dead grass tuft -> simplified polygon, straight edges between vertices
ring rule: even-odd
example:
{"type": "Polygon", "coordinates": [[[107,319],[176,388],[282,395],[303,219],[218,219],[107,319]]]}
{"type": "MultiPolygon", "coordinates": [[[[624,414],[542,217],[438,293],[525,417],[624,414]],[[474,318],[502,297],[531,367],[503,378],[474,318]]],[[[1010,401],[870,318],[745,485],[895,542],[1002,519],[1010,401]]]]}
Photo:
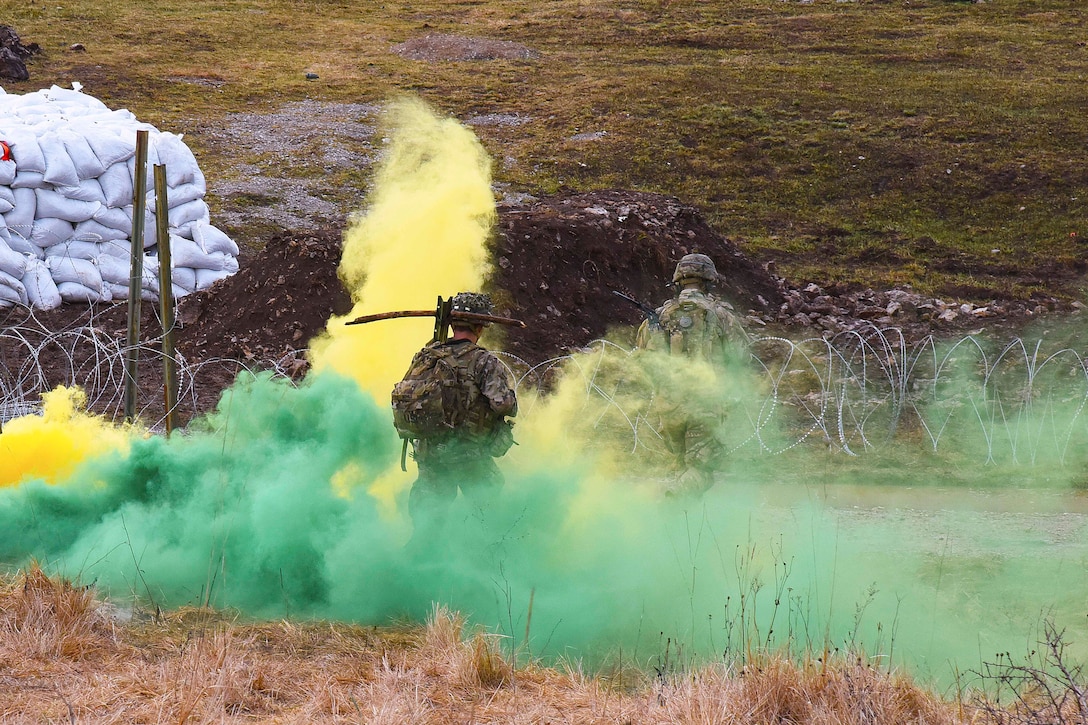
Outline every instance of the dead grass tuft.
{"type": "Polygon", "coordinates": [[[107,618],[100,614],[91,588],[79,586],[63,579],[52,579],[45,574],[36,563],[32,563],[19,577],[8,583],[0,593],[0,651],[6,657],[79,659],[101,648],[112,639],[112,628],[107,618]]]}

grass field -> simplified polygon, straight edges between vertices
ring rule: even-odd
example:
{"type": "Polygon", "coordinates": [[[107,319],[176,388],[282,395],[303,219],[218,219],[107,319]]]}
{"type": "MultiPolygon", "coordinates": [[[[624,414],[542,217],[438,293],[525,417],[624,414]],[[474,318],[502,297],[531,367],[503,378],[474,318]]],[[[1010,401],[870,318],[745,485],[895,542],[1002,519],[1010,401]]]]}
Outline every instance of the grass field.
{"type": "MultiPolygon", "coordinates": [[[[759,260],[774,260],[788,278],[881,287],[909,284],[923,292],[967,299],[1046,291],[1079,296],[1067,272],[1085,270],[1082,225],[1088,182],[1080,151],[1088,128],[1079,90],[1088,67],[1088,8],[1072,0],[786,2],[637,0],[518,2],[322,2],[285,0],[201,0],[180,4],[158,0],[78,0],[62,3],[9,3],[5,16],[26,42],[38,42],[46,52],[31,63],[31,81],[5,85],[11,93],[78,81],[113,107],[125,107],[164,130],[182,132],[212,179],[247,159],[201,152],[205,144],[196,128],[241,111],[272,110],[287,100],[380,102],[398,92],[416,93],[443,112],[462,118],[502,113],[518,122],[476,128],[496,164],[496,181],[532,194],[617,187],[666,193],[698,206],[719,229],[759,260]],[[524,44],[531,58],[469,61],[414,61],[392,52],[393,45],[430,33],[452,34],[524,44]]],[[[368,175],[364,169],[329,176],[329,198],[357,199],[368,175]]],[[[302,153],[281,161],[300,177],[323,173],[302,153]]]]}

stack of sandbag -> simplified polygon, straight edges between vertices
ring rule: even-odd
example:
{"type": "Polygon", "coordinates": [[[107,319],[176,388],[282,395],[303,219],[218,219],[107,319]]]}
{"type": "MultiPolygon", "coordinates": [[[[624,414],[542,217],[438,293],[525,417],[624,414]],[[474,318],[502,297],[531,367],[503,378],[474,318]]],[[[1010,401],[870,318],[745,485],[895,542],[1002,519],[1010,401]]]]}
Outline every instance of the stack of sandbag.
{"type": "Polygon", "coordinates": [[[136,251],[143,255],[142,299],[157,300],[160,293],[158,252],[160,244],[155,216],[154,165],[165,165],[172,269],[172,292],[177,297],[202,289],[238,270],[238,247],[226,234],[210,224],[205,179],[183,138],[140,122],[128,110],[111,110],[94,97],[81,93],[77,83],[72,90],[54,87],[25,95],[8,94],[0,87],[0,307],[20,304],[49,310],[65,302],[104,302],[127,299],[131,275],[136,131],[148,130],[148,158],[144,183],[147,191],[143,238],[136,241],[136,251]]]}

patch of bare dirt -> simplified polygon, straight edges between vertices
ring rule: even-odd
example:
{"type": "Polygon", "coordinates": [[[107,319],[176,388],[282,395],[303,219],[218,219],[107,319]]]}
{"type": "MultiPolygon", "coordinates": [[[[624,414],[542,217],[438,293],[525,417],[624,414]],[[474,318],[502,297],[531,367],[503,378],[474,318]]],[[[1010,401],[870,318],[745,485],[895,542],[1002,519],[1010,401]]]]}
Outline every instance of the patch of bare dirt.
{"type": "Polygon", "coordinates": [[[419,37],[410,39],[392,47],[392,53],[414,60],[433,62],[438,61],[485,61],[501,59],[510,60],[530,60],[540,56],[537,52],[522,44],[515,42],[437,33],[432,33],[419,37]]]}

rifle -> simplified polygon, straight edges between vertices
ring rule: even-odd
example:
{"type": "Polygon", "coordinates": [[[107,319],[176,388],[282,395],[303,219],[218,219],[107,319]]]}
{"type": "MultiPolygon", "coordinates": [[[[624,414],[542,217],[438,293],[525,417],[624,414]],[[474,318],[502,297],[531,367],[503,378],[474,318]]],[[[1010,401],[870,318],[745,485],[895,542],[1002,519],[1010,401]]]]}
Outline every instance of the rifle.
{"type": "Polygon", "coordinates": [[[478,323],[493,323],[522,328],[526,327],[525,323],[516,319],[492,315],[451,310],[452,298],[445,300],[439,295],[435,310],[415,310],[397,311],[364,315],[344,324],[348,325],[363,324],[380,320],[407,317],[435,317],[434,333],[431,342],[445,342],[448,337],[448,329],[452,321],[464,321],[478,323]]]}
{"type": "Polygon", "coordinates": [[[642,312],[648,322],[651,329],[657,330],[661,329],[660,317],[656,309],[640,301],[617,290],[612,290],[614,294],[638,307],[642,312]]]}

